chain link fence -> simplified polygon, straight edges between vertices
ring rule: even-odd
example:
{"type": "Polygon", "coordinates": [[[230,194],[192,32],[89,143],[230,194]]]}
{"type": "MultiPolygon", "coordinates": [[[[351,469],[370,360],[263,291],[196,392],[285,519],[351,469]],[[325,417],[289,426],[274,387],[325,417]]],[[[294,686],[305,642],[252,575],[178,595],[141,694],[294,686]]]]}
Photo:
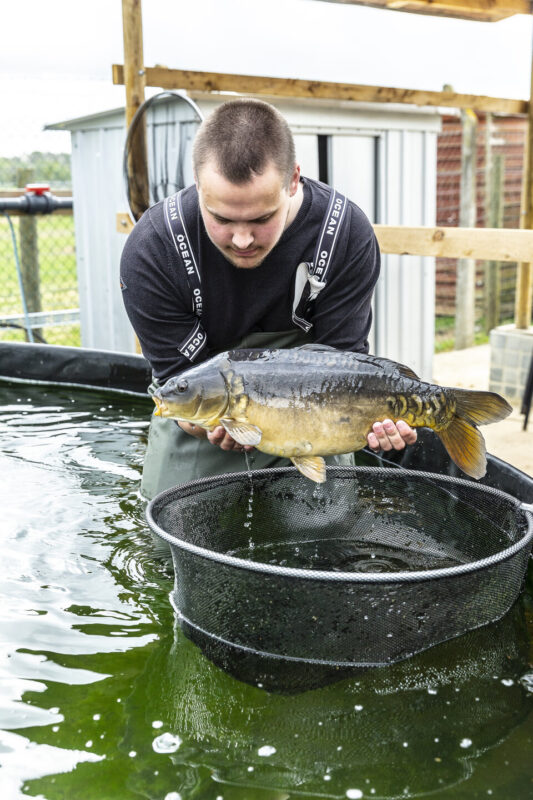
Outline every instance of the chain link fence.
{"type": "MultiPolygon", "coordinates": [[[[476,227],[505,228],[518,228],[520,224],[520,208],[523,168],[527,129],[526,117],[491,114],[478,114],[475,121],[475,151],[474,155],[475,207],[471,209],[476,227]]],[[[512,322],[514,317],[517,263],[476,261],[475,319],[476,341],[484,341],[491,329],[499,325],[512,322]]],[[[461,217],[461,177],[464,166],[462,161],[463,123],[460,115],[443,116],[441,133],[438,138],[437,161],[437,226],[456,226],[465,225],[461,217]]],[[[456,308],[456,286],[458,259],[438,258],[436,262],[436,350],[453,348],[456,308]]]]}
{"type": "MultiPolygon", "coordinates": [[[[33,341],[70,346],[80,346],[79,304],[74,227],[72,210],[62,209],[49,214],[22,214],[13,210],[0,211],[0,341],[33,341]]],[[[38,151],[16,155],[0,155],[0,198],[4,207],[10,199],[21,195],[29,183],[46,183],[54,196],[71,196],[71,179],[70,154],[38,151]]]]}

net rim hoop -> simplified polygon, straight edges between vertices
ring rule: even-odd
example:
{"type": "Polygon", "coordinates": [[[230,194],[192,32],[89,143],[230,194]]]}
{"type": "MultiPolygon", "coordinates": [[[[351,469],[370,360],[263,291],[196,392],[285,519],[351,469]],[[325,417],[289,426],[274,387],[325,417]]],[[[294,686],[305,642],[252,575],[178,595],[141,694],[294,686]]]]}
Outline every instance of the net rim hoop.
{"type": "MultiPolygon", "coordinates": [[[[150,527],[159,537],[180,549],[205,559],[236,568],[276,576],[343,583],[366,584],[408,583],[449,578],[474,572],[499,564],[509,559],[525,548],[533,539],[533,515],[531,507],[499,489],[452,476],[422,471],[399,468],[327,466],[327,472],[358,474],[378,471],[383,475],[436,479],[455,485],[474,486],[489,494],[505,498],[526,515],[528,527],[524,535],[519,541],[491,556],[457,566],[431,570],[389,572],[385,573],[347,572],[303,569],[279,566],[246,560],[197,546],[169,534],[158,525],[153,516],[153,508],[170,494],[175,500],[220,484],[224,485],[236,480],[241,483],[246,472],[226,473],[222,475],[203,478],[163,491],[151,500],[145,510],[145,515],[150,527]]],[[[297,472],[296,467],[279,467],[252,471],[251,475],[258,478],[297,472]]]]}

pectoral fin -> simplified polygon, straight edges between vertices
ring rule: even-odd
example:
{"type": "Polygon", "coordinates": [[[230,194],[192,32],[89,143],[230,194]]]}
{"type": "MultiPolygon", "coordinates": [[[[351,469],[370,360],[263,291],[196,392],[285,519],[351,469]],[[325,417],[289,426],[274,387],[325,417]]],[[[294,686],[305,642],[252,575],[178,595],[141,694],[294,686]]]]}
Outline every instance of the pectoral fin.
{"type": "Polygon", "coordinates": [[[247,423],[239,422],[224,417],[220,422],[228,433],[240,444],[245,445],[252,445],[256,446],[260,443],[262,436],[262,431],[256,426],[247,423]]]}
{"type": "Polygon", "coordinates": [[[326,481],[326,465],[324,459],[319,456],[297,456],[290,458],[295,466],[304,476],[317,483],[322,483],[326,481]]]}

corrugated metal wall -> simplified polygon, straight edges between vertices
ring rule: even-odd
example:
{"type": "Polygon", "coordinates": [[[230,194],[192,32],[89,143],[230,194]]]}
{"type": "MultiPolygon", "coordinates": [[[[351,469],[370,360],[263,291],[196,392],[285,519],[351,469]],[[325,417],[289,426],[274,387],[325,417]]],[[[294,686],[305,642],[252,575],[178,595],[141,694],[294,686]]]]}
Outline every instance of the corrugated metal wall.
{"type": "MultiPolygon", "coordinates": [[[[441,120],[436,112],[393,107],[357,106],[347,103],[325,103],[272,100],[286,117],[294,132],[303,174],[318,178],[318,134],[329,137],[329,182],[356,202],[374,222],[394,224],[435,225],[436,139],[441,120]]],[[[134,337],[122,306],[118,278],[118,267],[125,236],[116,232],[116,214],[127,210],[122,178],[122,159],[125,131],[122,111],[65,124],[73,132],[73,181],[83,346],[131,352],[134,348],[134,337]]],[[[383,267],[375,298],[375,318],[371,344],[371,351],[407,363],[423,377],[431,378],[434,329],[434,259],[383,255],[383,267]]],[[[218,102],[197,96],[197,101],[204,114],[208,114],[218,102]]]]}
{"type": "MultiPolygon", "coordinates": [[[[428,257],[389,255],[383,255],[383,280],[379,283],[376,294],[376,353],[410,365],[422,378],[431,379],[434,344],[435,272],[435,259],[428,257]]],[[[380,220],[389,225],[430,226],[435,225],[436,203],[436,131],[388,131],[383,138],[381,146],[383,163],[380,220]]]]}
{"type": "Polygon", "coordinates": [[[107,116],[104,122],[96,121],[72,132],[72,172],[78,279],[80,302],[81,346],[107,350],[130,352],[135,351],[135,338],[123,307],[119,284],[119,260],[126,237],[116,232],[116,213],[128,209],[122,181],[122,155],[125,133],[123,112],[107,116]]]}

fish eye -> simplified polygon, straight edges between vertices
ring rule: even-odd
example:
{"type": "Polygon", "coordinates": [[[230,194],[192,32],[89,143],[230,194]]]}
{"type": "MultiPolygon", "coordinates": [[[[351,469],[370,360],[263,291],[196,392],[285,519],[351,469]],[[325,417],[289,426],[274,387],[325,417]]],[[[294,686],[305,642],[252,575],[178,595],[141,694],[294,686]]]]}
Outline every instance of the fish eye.
{"type": "Polygon", "coordinates": [[[186,380],[182,380],[180,381],[179,381],[176,388],[179,393],[183,393],[187,391],[188,387],[188,381],[186,380]]]}

